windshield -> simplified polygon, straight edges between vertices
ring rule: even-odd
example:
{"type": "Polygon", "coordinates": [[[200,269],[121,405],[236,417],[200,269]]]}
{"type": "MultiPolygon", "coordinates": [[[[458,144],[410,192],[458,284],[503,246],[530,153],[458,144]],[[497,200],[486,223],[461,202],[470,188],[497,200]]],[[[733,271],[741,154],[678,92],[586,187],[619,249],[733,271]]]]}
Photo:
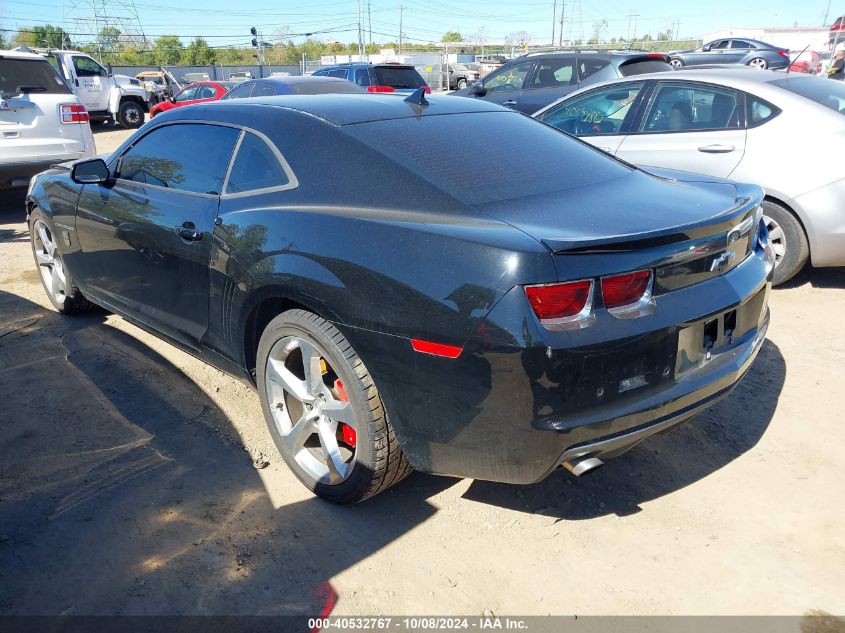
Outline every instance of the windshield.
{"type": "Polygon", "coordinates": [[[845,84],[839,81],[829,80],[809,76],[803,77],[796,76],[776,80],[769,83],[806,98],[841,114],[845,114],[845,84]]]}
{"type": "Polygon", "coordinates": [[[411,67],[397,67],[383,66],[381,67],[375,67],[374,70],[377,80],[377,85],[389,86],[400,89],[417,88],[427,85],[415,68],[411,67]]]}
{"type": "Polygon", "coordinates": [[[69,89],[59,76],[51,64],[45,59],[22,59],[0,58],[0,94],[5,97],[16,96],[25,93],[41,93],[64,94],[70,93],[69,89]]]}

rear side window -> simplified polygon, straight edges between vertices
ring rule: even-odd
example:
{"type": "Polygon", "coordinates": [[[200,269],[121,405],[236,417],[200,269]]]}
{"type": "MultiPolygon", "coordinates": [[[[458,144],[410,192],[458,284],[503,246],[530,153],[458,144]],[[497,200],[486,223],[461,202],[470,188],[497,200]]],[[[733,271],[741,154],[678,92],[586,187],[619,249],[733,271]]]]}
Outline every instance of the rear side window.
{"type": "Polygon", "coordinates": [[[370,85],[369,70],[367,69],[360,69],[355,72],[355,76],[354,81],[359,86],[365,87],[370,85]]]}
{"type": "Polygon", "coordinates": [[[749,42],[741,40],[732,40],[730,48],[735,49],[746,49],[753,48],[749,42]]]}
{"type": "Polygon", "coordinates": [[[328,76],[337,78],[346,79],[349,72],[345,69],[333,69],[335,70],[330,70],[323,74],[329,75],[328,76]]]}
{"type": "Polygon", "coordinates": [[[400,89],[413,89],[427,85],[420,74],[412,67],[396,67],[382,66],[373,68],[375,75],[377,85],[385,86],[389,86],[400,89]]]}
{"type": "Polygon", "coordinates": [[[317,81],[313,82],[303,82],[287,84],[294,94],[306,94],[310,95],[323,94],[354,93],[359,93],[364,92],[362,88],[355,85],[348,81],[332,81],[330,82],[317,81]]]}
{"type": "Polygon", "coordinates": [[[564,58],[555,58],[548,60],[538,62],[537,69],[530,84],[529,88],[542,88],[566,86],[577,82],[575,70],[575,57],[566,57],[564,58]]]}
{"type": "Polygon", "coordinates": [[[259,83],[254,85],[255,86],[251,94],[252,97],[267,96],[275,95],[276,91],[274,87],[267,83],[259,83]]]}
{"type": "Polygon", "coordinates": [[[780,109],[770,103],[748,94],[747,99],[747,108],[748,116],[747,127],[755,127],[764,123],[780,113],[780,109]]]}
{"type": "Polygon", "coordinates": [[[586,59],[582,56],[578,61],[579,79],[582,80],[587,78],[609,65],[609,60],[603,59],[586,59]]]}
{"type": "Polygon", "coordinates": [[[226,186],[226,194],[233,194],[275,188],[282,188],[291,184],[291,180],[274,151],[269,147],[267,143],[255,134],[245,131],[243,138],[238,149],[226,186]]]}
{"type": "Polygon", "coordinates": [[[255,84],[247,83],[239,86],[228,92],[223,98],[224,100],[231,99],[246,98],[250,96],[252,91],[255,84]]]}
{"type": "Polygon", "coordinates": [[[17,96],[26,93],[70,94],[70,90],[60,77],[52,65],[45,59],[22,59],[0,58],[0,94],[5,97],[17,96]]]}
{"type": "Polygon", "coordinates": [[[830,80],[820,80],[815,77],[804,77],[793,76],[772,81],[771,85],[777,86],[788,91],[806,98],[841,114],[845,114],[845,82],[830,80]]]}
{"type": "Polygon", "coordinates": [[[195,193],[217,194],[221,192],[225,174],[239,131],[234,128],[201,124],[177,124],[158,127],[143,137],[123,154],[120,160],[119,177],[126,180],[195,193]]]}
{"type": "Polygon", "coordinates": [[[202,85],[198,90],[196,99],[211,99],[216,97],[217,93],[216,89],[212,86],[208,85],[202,85]]]}
{"type": "Polygon", "coordinates": [[[739,127],[739,106],[738,93],[733,90],[707,85],[680,83],[662,85],[658,90],[649,107],[641,131],[648,132],[681,132],[726,129],[735,129],[739,127]]]}

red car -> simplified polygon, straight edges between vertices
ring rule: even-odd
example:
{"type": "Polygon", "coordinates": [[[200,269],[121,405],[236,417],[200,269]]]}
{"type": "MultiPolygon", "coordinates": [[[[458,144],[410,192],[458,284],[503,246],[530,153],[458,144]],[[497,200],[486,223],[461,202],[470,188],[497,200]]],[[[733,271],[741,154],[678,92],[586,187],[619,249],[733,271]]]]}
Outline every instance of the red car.
{"type": "Polygon", "coordinates": [[[822,65],[818,54],[813,51],[805,51],[795,57],[792,62],[789,68],[789,72],[803,73],[816,75],[821,73],[822,65]]]}
{"type": "Polygon", "coordinates": [[[238,84],[238,82],[228,81],[202,81],[189,84],[169,99],[157,104],[150,109],[150,117],[154,117],[157,114],[174,108],[198,103],[202,103],[219,100],[232,88],[238,84]]]}

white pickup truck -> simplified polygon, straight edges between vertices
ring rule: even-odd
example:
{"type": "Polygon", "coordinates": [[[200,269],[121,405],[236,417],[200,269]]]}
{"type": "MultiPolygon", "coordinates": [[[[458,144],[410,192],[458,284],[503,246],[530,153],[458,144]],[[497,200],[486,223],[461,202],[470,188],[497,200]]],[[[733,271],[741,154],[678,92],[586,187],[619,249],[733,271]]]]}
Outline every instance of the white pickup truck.
{"type": "Polygon", "coordinates": [[[126,129],[139,128],[144,122],[144,114],[149,111],[151,102],[155,99],[154,94],[140,80],[122,75],[116,75],[84,52],[61,50],[39,50],[38,52],[48,58],[87,109],[92,121],[114,120],[126,129]]]}

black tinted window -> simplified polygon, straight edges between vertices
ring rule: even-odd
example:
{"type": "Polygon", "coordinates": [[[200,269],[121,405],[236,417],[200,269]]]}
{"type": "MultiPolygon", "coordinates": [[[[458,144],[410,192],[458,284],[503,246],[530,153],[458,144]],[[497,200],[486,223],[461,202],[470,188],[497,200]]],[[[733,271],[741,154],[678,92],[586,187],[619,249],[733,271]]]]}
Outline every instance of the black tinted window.
{"type": "Polygon", "coordinates": [[[581,57],[578,62],[579,78],[582,80],[594,74],[609,64],[609,60],[603,59],[581,57]]]}
{"type": "Polygon", "coordinates": [[[360,93],[365,91],[362,88],[348,81],[316,81],[312,82],[303,82],[287,84],[294,94],[313,94],[350,93],[360,93]]]}
{"type": "Polygon", "coordinates": [[[416,88],[426,85],[425,82],[415,68],[409,67],[386,67],[375,67],[374,71],[377,81],[377,85],[388,86],[401,89],[416,88]]]}
{"type": "Polygon", "coordinates": [[[753,48],[749,42],[741,40],[732,40],[731,45],[731,49],[746,49],[753,48]]]}
{"type": "Polygon", "coordinates": [[[251,94],[254,97],[275,95],[276,91],[274,87],[267,83],[259,83],[255,85],[255,86],[251,94]]]}
{"type": "Polygon", "coordinates": [[[230,99],[245,98],[249,97],[252,91],[255,84],[247,83],[248,84],[243,84],[235,88],[226,94],[222,99],[230,99]]]}
{"type": "Polygon", "coordinates": [[[845,82],[833,80],[821,80],[815,77],[803,77],[792,76],[772,81],[771,84],[792,92],[833,110],[845,115],[845,82]]]}
{"type": "Polygon", "coordinates": [[[257,135],[247,132],[244,136],[235,159],[226,189],[229,194],[284,186],[290,181],[272,149],[257,135]]]}
{"type": "Polygon", "coordinates": [[[122,156],[119,176],[124,179],[198,193],[220,193],[227,168],[239,131],[233,128],[212,125],[192,124],[176,124],[157,128],[142,138],[122,156]]]}
{"type": "Polygon", "coordinates": [[[369,69],[359,69],[355,74],[354,82],[359,86],[368,86],[371,84],[369,76],[369,69]]]}
{"type": "Polygon", "coordinates": [[[5,58],[0,60],[0,94],[7,97],[19,95],[25,92],[40,93],[67,94],[70,92],[53,67],[47,60],[27,59],[17,59],[5,58]]]}
{"type": "Polygon", "coordinates": [[[672,69],[669,63],[662,58],[635,58],[634,60],[622,63],[619,67],[619,71],[623,77],[649,73],[671,71],[672,69]]]}
{"type": "Polygon", "coordinates": [[[72,60],[78,77],[95,76],[107,76],[107,71],[100,65],[90,58],[73,56],[72,60]]]}
{"type": "Polygon", "coordinates": [[[379,121],[348,126],[347,133],[445,190],[458,199],[473,205],[590,185],[626,174],[631,168],[572,138],[519,113],[509,112],[486,112],[379,121]],[[474,138],[479,151],[455,152],[455,138],[474,138]]]}
{"type": "Polygon", "coordinates": [[[324,73],[320,73],[328,76],[337,78],[346,79],[348,72],[346,69],[336,69],[330,70],[324,73]]]}

